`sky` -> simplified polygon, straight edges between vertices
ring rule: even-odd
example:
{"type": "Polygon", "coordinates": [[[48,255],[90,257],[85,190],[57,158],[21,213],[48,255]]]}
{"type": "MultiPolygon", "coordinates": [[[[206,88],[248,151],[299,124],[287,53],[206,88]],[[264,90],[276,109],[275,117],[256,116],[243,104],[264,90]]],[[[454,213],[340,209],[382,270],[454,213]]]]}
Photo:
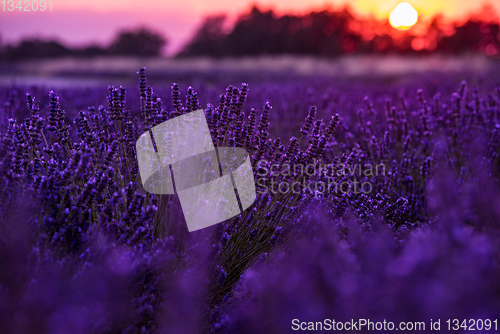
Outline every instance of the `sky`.
{"type": "MultiPolygon", "coordinates": [[[[107,45],[119,31],[125,28],[132,28],[146,26],[163,34],[170,41],[164,54],[169,55],[179,51],[194,33],[202,21],[204,16],[223,13],[234,20],[238,14],[247,12],[254,4],[263,9],[272,9],[278,14],[290,13],[298,14],[327,7],[334,9],[348,4],[358,15],[374,15],[380,18],[387,18],[389,13],[401,0],[174,0],[52,0],[52,11],[37,12],[13,11],[3,10],[3,6],[0,2],[0,38],[2,42],[15,42],[26,37],[54,38],[70,46],[79,46],[92,43],[107,45]]],[[[429,17],[441,12],[446,17],[459,19],[481,8],[485,1],[479,0],[403,0],[415,6],[420,15],[429,17]]],[[[486,1],[494,6],[500,16],[500,0],[486,1]]]]}

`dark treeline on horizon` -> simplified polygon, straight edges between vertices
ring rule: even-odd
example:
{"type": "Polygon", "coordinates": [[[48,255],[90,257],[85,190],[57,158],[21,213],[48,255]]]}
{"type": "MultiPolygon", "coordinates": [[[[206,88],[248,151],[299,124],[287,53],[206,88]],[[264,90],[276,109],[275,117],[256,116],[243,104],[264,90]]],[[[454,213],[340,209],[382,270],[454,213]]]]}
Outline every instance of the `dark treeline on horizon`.
{"type": "Polygon", "coordinates": [[[133,56],[156,57],[160,56],[162,48],[167,44],[167,40],[162,35],[143,27],[133,30],[127,30],[121,31],[111,43],[106,47],[96,45],[92,45],[80,48],[70,48],[57,41],[52,40],[32,39],[26,39],[15,45],[0,45],[0,60],[13,61],[31,59],[50,58],[76,56],[74,57],[114,56],[133,56]]]}
{"type": "MultiPolygon", "coordinates": [[[[414,27],[407,31],[399,31],[391,27],[387,20],[378,20],[374,18],[357,18],[346,8],[337,11],[329,10],[314,12],[299,16],[288,15],[278,16],[271,11],[263,11],[254,6],[247,14],[241,15],[231,29],[225,29],[225,15],[207,17],[192,38],[176,56],[181,57],[207,56],[216,58],[230,57],[285,54],[336,57],[348,54],[427,54],[435,53],[446,54],[481,53],[491,56],[500,56],[500,25],[491,8],[485,7],[480,15],[471,16],[465,23],[452,23],[444,24],[442,16],[435,16],[424,29],[426,33],[414,34],[414,27]]],[[[161,35],[146,28],[120,32],[112,43],[106,47],[94,45],[80,48],[71,48],[52,40],[30,39],[24,40],[15,45],[2,45],[0,39],[0,60],[9,61],[72,56],[79,57],[111,56],[115,55],[126,56],[158,57],[167,43],[166,38],[161,35]]]]}
{"type": "Polygon", "coordinates": [[[412,34],[413,28],[407,31],[399,31],[391,27],[388,20],[358,19],[346,8],[338,11],[328,11],[312,12],[302,16],[287,15],[278,17],[271,11],[262,11],[254,6],[249,14],[241,16],[229,32],[224,32],[223,25],[225,20],[224,16],[207,17],[191,41],[177,56],[183,57],[204,55],[213,57],[259,55],[267,54],[271,55],[284,54],[311,55],[333,57],[349,54],[392,53],[399,54],[422,53],[434,53],[457,54],[469,52],[480,52],[491,56],[500,55],[500,27],[497,19],[490,19],[493,11],[485,7],[481,18],[471,17],[463,24],[443,24],[441,15],[434,17],[426,28],[426,33],[416,36],[412,34]]]}

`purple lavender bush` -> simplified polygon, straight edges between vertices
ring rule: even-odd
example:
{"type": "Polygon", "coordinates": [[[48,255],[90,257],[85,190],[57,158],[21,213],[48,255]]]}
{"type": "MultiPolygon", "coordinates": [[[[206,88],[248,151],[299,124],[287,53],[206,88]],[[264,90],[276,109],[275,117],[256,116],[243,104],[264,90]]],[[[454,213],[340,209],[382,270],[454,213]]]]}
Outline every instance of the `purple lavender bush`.
{"type": "Polygon", "coordinates": [[[169,93],[149,87],[144,69],[139,70],[139,90],[128,92],[122,87],[108,87],[106,106],[99,105],[105,96],[102,92],[70,90],[43,95],[38,88],[11,87],[0,92],[0,324],[7,333],[282,333],[293,332],[292,320],[312,322],[334,319],[341,321],[364,318],[374,321],[422,321],[454,319],[493,319],[500,314],[500,224],[499,162],[500,137],[500,91],[489,80],[476,87],[451,77],[439,84],[421,77],[425,91],[410,84],[382,86],[370,83],[352,83],[351,89],[328,78],[307,78],[257,84],[255,88],[229,86],[218,95],[212,85],[201,83],[199,92],[188,86],[185,102],[178,84],[173,84],[169,93]],[[217,146],[244,147],[250,154],[259,192],[255,204],[238,217],[189,234],[176,196],[151,194],[142,189],[134,143],[142,133],[165,120],[202,108],[217,146]],[[311,175],[282,173],[263,179],[260,174],[275,167],[322,164],[331,166],[311,175]],[[370,186],[370,191],[326,191],[325,185],[332,183],[353,187],[353,179],[370,186]],[[382,173],[372,174],[356,169],[346,174],[334,172],[332,167],[351,166],[383,166],[382,173]],[[300,191],[271,191],[276,184],[314,184],[313,188],[300,186],[300,191]],[[25,97],[18,91],[29,90],[25,97]]]}

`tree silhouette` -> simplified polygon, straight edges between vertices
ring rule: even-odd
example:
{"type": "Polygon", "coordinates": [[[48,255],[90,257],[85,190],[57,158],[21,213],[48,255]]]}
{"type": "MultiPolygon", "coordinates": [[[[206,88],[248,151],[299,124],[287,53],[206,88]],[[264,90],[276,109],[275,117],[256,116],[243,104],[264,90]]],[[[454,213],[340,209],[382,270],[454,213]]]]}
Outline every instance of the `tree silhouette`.
{"type": "Polygon", "coordinates": [[[179,56],[187,55],[192,56],[208,54],[212,56],[217,57],[224,55],[225,51],[222,48],[222,43],[226,35],[223,28],[226,19],[226,15],[207,16],[198,29],[192,40],[188,43],[179,56]]]}
{"type": "Polygon", "coordinates": [[[140,28],[137,30],[127,30],[120,32],[114,42],[109,46],[109,53],[113,55],[140,56],[159,56],[162,49],[167,45],[167,40],[161,35],[146,28],[140,28]]]}
{"type": "Polygon", "coordinates": [[[348,7],[337,11],[326,10],[299,15],[285,15],[280,17],[271,11],[263,11],[255,6],[246,14],[240,16],[231,30],[225,33],[222,27],[223,17],[215,17],[207,18],[191,41],[177,56],[183,57],[204,55],[213,57],[230,56],[242,56],[288,54],[311,55],[326,57],[337,57],[345,54],[368,53],[427,54],[433,52],[456,54],[471,52],[480,52],[491,56],[500,55],[500,27],[491,8],[486,6],[480,14],[471,17],[465,24],[454,23],[454,34],[446,35],[441,26],[441,18],[438,14],[430,23],[424,36],[414,35],[413,31],[397,32],[392,28],[387,20],[378,20],[370,18],[358,18],[352,15],[348,7]]]}
{"type": "Polygon", "coordinates": [[[4,47],[4,58],[9,61],[29,59],[36,58],[34,59],[57,57],[68,56],[72,54],[72,51],[58,42],[53,40],[45,41],[38,39],[28,39],[22,41],[17,45],[8,45],[4,47]]]}

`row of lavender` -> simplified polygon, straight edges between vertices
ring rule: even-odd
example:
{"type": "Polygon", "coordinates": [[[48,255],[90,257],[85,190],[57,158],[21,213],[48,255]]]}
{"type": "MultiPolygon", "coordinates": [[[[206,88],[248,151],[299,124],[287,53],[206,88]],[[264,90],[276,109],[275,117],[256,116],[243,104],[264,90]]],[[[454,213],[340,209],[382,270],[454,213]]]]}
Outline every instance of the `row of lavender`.
{"type": "MultiPolygon", "coordinates": [[[[70,115],[66,114],[54,90],[46,97],[33,90],[23,98],[11,88],[4,93],[0,150],[0,318],[11,332],[152,332],[271,332],[287,332],[295,318],[316,321],[334,317],[347,320],[358,317],[398,321],[445,317],[492,317],[500,310],[499,270],[498,195],[500,128],[500,89],[482,93],[463,82],[451,96],[437,93],[428,100],[424,91],[386,95],[380,87],[356,84],[375,95],[376,101],[326,80],[290,82],[275,86],[264,82],[255,88],[257,97],[277,102],[274,108],[267,102],[259,113],[246,85],[230,87],[212,104],[203,105],[214,141],[219,145],[244,147],[250,154],[255,173],[274,165],[310,165],[318,162],[336,165],[384,165],[384,174],[278,174],[275,179],[260,180],[260,190],[272,181],[285,183],[328,182],[351,184],[353,176],[372,185],[371,192],[260,192],[255,205],[238,217],[198,232],[188,234],[176,197],[150,195],[141,188],[135,149],[137,137],[156,124],[196,109],[214,92],[205,84],[199,95],[189,86],[184,104],[177,84],[172,85],[166,104],[148,84],[142,68],[138,95],[110,86],[105,107],[98,105],[100,97],[88,91],[69,91],[70,115]],[[269,132],[292,137],[283,142],[269,132]],[[82,111],[81,104],[87,102],[97,105],[82,111]],[[138,104],[126,103],[130,94],[138,104]],[[320,99],[314,91],[323,91],[320,99]]],[[[437,86],[448,92],[451,82],[444,82],[437,86]]]]}

